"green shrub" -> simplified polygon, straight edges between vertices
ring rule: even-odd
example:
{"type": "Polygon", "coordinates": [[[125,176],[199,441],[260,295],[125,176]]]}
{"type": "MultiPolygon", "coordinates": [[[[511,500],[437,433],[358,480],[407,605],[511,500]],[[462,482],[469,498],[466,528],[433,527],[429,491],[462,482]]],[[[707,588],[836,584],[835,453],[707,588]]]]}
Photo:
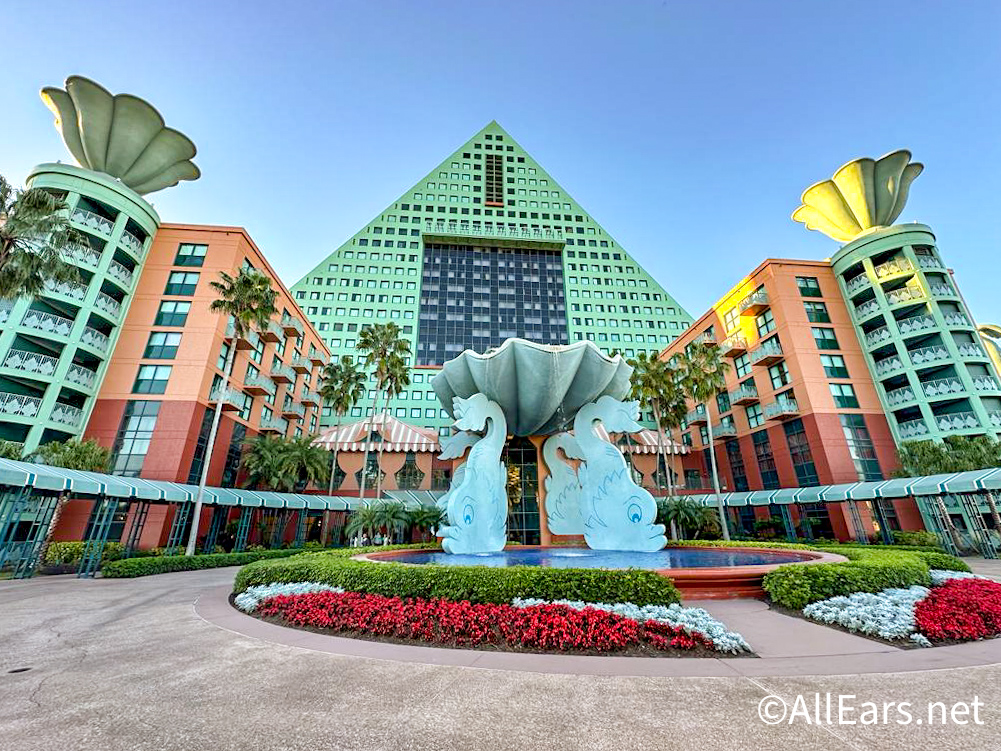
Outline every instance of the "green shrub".
{"type": "Polygon", "coordinates": [[[935,548],[940,548],[941,544],[938,537],[934,533],[924,530],[918,531],[892,531],[892,537],[895,545],[917,546],[935,548]]]}
{"type": "Polygon", "coordinates": [[[102,565],[102,575],[106,578],[131,578],[164,573],[243,565],[262,559],[288,557],[301,552],[297,550],[282,550],[262,550],[237,553],[205,554],[190,556],[179,555],[139,557],[112,561],[102,565]]]}
{"type": "MultiPolygon", "coordinates": [[[[50,542],[44,556],[43,565],[54,566],[71,566],[78,565],[82,560],[85,543],[81,541],[50,542]]],[[[102,553],[102,563],[120,559],[123,552],[123,546],[116,542],[109,542],[104,545],[102,553]]]]}
{"type": "Polygon", "coordinates": [[[256,562],[241,569],[236,578],[234,592],[239,593],[251,586],[280,582],[316,582],[338,586],[354,591],[402,597],[439,598],[477,603],[506,603],[516,597],[581,600],[595,602],[631,602],[638,605],[675,603],[681,600],[671,580],[652,571],[631,570],[567,569],[538,567],[418,566],[393,563],[378,563],[353,560],[349,557],[365,550],[382,550],[386,548],[350,549],[302,554],[285,560],[256,562]]]}

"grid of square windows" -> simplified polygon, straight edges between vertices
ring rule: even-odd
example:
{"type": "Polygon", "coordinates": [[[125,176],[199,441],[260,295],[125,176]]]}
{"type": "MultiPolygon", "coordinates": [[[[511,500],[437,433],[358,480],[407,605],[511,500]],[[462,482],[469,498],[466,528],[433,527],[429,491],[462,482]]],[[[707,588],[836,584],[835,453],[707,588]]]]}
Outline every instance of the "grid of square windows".
{"type": "Polygon", "coordinates": [[[864,415],[858,414],[841,414],[839,417],[859,480],[866,481],[874,481],[883,479],[883,474],[881,470],[870,434],[865,423],[864,415]]]}
{"type": "Polygon", "coordinates": [[[113,474],[129,477],[139,477],[154,432],[160,405],[159,401],[130,400],[126,405],[121,423],[112,448],[112,457],[111,461],[113,474]]]}
{"type": "Polygon", "coordinates": [[[153,325],[162,326],[184,326],[192,303],[185,301],[163,301],[161,303],[153,325]]]}

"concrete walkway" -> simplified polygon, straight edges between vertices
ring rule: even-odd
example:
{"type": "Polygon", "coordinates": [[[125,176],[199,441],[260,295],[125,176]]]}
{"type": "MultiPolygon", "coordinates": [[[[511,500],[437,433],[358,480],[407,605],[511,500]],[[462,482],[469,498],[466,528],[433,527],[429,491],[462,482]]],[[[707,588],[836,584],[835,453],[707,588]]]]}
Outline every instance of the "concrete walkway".
{"type": "MultiPolygon", "coordinates": [[[[222,569],[125,580],[78,581],[70,577],[0,582],[0,751],[111,751],[145,749],[152,751],[248,751],[340,749],[444,750],[493,749],[594,749],[734,751],[752,750],[931,749],[974,751],[1001,749],[1001,669],[995,666],[910,673],[904,675],[669,677],[556,674],[421,664],[331,654],[267,641],[226,630],[197,616],[193,603],[229,585],[236,570],[222,569]],[[854,702],[948,702],[981,700],[983,726],[869,725],[764,724],[758,717],[759,702],[771,693],[792,704],[798,694],[811,703],[817,694],[854,694],[854,702]]],[[[712,663],[717,661],[661,659],[646,662],[712,663]]],[[[765,633],[768,623],[750,610],[739,617],[758,618],[765,633]]]]}

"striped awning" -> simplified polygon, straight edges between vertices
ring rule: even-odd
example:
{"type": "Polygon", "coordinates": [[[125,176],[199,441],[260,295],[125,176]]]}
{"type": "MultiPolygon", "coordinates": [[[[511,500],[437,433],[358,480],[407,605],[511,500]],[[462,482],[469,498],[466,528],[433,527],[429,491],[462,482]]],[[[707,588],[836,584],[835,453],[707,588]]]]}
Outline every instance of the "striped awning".
{"type": "Polygon", "coordinates": [[[329,429],[317,437],[315,443],[329,450],[336,445],[338,451],[355,452],[363,452],[367,450],[378,450],[381,444],[377,441],[368,441],[369,436],[376,431],[382,438],[382,447],[384,451],[397,452],[426,452],[437,453],[439,449],[437,435],[432,431],[414,426],[397,419],[387,412],[383,412],[373,418],[368,418],[336,428],[329,429]]]}
{"type": "MultiPolygon", "coordinates": [[[[595,432],[601,439],[611,442],[624,451],[635,454],[656,454],[660,450],[657,431],[644,429],[636,433],[624,434],[612,434],[611,438],[600,423],[595,432]],[[622,435],[628,435],[627,439],[622,441],[622,435]]],[[[661,432],[661,438],[664,454],[688,454],[688,448],[683,445],[673,441],[666,433],[661,432]]]]}
{"type": "Polygon", "coordinates": [[[410,506],[433,505],[448,491],[412,490],[389,490],[385,492],[393,501],[402,502],[410,506]]]}

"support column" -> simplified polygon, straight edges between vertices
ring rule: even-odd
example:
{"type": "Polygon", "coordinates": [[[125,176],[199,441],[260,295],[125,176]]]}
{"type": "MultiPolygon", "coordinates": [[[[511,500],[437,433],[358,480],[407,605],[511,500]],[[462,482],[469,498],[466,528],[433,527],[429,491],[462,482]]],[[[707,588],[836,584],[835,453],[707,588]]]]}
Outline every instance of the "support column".
{"type": "Polygon", "coordinates": [[[543,547],[552,545],[552,535],[549,530],[545,501],[546,497],[545,480],[549,475],[549,469],[543,460],[542,445],[546,436],[533,436],[529,439],[535,447],[537,454],[537,485],[540,532],[540,543],[543,547]]]}
{"type": "Polygon", "coordinates": [[[93,578],[100,565],[114,515],[118,505],[118,499],[101,496],[95,500],[93,521],[89,538],[85,542],[83,554],[76,574],[78,578],[93,578]]]}

